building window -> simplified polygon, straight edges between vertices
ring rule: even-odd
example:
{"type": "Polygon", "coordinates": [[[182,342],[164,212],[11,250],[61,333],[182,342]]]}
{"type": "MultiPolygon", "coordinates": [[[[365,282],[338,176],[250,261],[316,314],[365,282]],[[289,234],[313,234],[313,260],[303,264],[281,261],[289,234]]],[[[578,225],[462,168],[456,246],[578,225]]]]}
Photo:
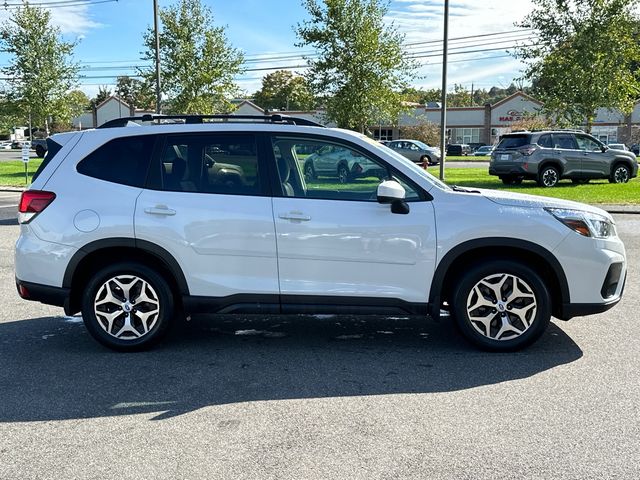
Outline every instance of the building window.
{"type": "Polygon", "coordinates": [[[618,139],[618,126],[593,126],[591,132],[592,136],[593,136],[605,144],[610,143],[616,143],[618,139]]]}
{"type": "Polygon", "coordinates": [[[451,142],[456,143],[467,144],[476,143],[480,143],[481,128],[453,128],[452,131],[451,142]]]}
{"type": "Polygon", "coordinates": [[[393,140],[393,131],[392,129],[382,128],[373,128],[373,137],[375,140],[384,141],[388,141],[393,140]]]}

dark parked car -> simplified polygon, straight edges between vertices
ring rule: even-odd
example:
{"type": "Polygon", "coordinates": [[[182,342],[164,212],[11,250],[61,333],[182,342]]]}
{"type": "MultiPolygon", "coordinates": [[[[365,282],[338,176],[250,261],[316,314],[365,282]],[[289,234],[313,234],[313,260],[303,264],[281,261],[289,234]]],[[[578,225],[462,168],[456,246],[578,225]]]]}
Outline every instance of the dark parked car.
{"type": "Polygon", "coordinates": [[[37,156],[40,157],[44,157],[47,151],[47,143],[46,139],[33,139],[31,143],[31,149],[35,150],[37,156]]]}
{"type": "Polygon", "coordinates": [[[467,144],[448,144],[447,147],[447,155],[456,156],[468,155],[472,153],[471,147],[467,144]]]}

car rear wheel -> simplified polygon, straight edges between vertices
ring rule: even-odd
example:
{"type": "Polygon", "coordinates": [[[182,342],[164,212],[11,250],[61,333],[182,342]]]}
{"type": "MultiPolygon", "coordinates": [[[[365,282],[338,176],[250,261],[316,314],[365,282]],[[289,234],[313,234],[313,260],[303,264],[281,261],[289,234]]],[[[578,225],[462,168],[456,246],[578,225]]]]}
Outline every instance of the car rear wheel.
{"type": "Polygon", "coordinates": [[[174,305],[173,296],[165,279],[155,271],[143,264],[135,262],[124,262],[102,268],[89,281],[84,291],[82,301],[82,313],[84,322],[89,332],[97,341],[110,348],[123,351],[133,351],[147,348],[159,341],[165,333],[174,315],[174,305]]]}
{"type": "Polygon", "coordinates": [[[614,168],[609,179],[610,183],[628,183],[630,179],[631,175],[630,169],[626,165],[622,164],[617,164],[614,168]]]}
{"type": "Polygon", "coordinates": [[[483,349],[498,351],[511,351],[520,349],[532,343],[542,335],[550,322],[551,314],[551,299],[544,282],[536,272],[524,264],[508,260],[494,261],[475,265],[467,271],[456,284],[452,296],[452,312],[456,322],[462,333],[473,344],[483,349]]]}
{"type": "Polygon", "coordinates": [[[315,171],[311,162],[306,163],[304,169],[304,173],[305,181],[309,182],[315,179],[316,179],[316,175],[315,171]]]}
{"type": "Polygon", "coordinates": [[[40,145],[36,145],[35,150],[37,156],[42,158],[43,157],[45,156],[46,152],[45,148],[44,147],[40,145]]]}
{"type": "Polygon", "coordinates": [[[523,177],[517,176],[501,176],[500,178],[505,185],[518,185],[522,183],[523,181],[523,177]]]}
{"type": "Polygon", "coordinates": [[[545,166],[540,172],[538,178],[538,184],[543,187],[549,188],[557,185],[560,179],[560,174],[557,168],[552,166],[545,166]]]}

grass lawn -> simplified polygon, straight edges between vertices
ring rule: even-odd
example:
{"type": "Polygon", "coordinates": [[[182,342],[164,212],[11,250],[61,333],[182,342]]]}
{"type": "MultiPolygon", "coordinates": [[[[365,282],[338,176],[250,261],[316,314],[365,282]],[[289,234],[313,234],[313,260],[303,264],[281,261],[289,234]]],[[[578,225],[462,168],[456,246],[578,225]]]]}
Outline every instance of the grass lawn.
{"type": "Polygon", "coordinates": [[[486,162],[490,161],[490,156],[476,156],[471,155],[467,156],[446,156],[446,161],[459,162],[486,162]]]}
{"type": "MultiPolygon", "coordinates": [[[[502,190],[515,192],[553,197],[593,204],[640,204],[640,179],[635,178],[626,184],[611,184],[606,180],[591,180],[589,184],[581,185],[575,185],[569,180],[562,180],[556,187],[548,188],[538,187],[534,181],[525,181],[520,185],[505,186],[498,177],[490,176],[486,168],[452,168],[445,171],[446,184],[502,190]]],[[[429,171],[438,176],[437,166],[429,171]]]]}
{"type": "MultiPolygon", "coordinates": [[[[25,187],[24,163],[21,161],[8,161],[6,162],[0,162],[0,186],[4,186],[25,187]]],[[[29,183],[31,178],[41,163],[43,159],[33,159],[28,162],[29,183]]]]}

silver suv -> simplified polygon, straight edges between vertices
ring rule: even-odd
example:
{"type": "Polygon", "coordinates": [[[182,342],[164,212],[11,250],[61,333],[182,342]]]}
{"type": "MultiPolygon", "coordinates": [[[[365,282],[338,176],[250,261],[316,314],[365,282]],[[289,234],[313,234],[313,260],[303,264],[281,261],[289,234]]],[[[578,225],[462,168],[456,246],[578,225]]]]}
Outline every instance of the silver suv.
{"type": "Polygon", "coordinates": [[[626,183],[632,178],[637,176],[638,164],[635,155],[631,152],[609,148],[593,137],[581,131],[541,131],[539,132],[518,132],[504,135],[491,155],[489,174],[499,176],[503,183],[508,185],[521,183],[524,179],[536,180],[541,187],[553,187],[563,178],[571,179],[575,183],[586,183],[593,179],[607,178],[612,183],[626,183]]]}

